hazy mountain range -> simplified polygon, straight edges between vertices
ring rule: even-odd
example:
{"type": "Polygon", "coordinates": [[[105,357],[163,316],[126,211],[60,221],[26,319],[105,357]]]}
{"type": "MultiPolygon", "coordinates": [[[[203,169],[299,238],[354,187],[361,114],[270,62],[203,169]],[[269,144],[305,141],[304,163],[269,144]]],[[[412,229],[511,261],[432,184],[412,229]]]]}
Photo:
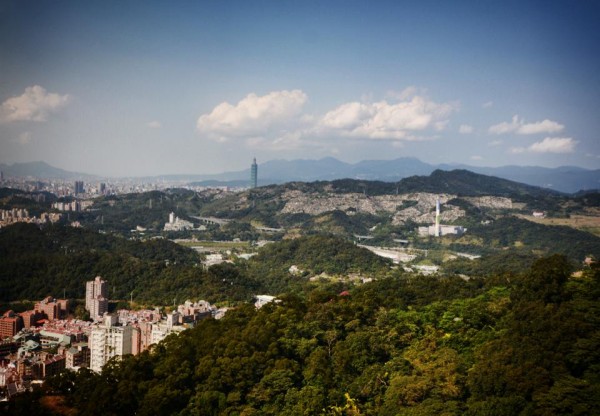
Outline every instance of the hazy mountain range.
{"type": "MultiPolygon", "coordinates": [[[[600,189],[600,169],[592,170],[571,166],[551,168],[528,166],[479,167],[460,164],[443,164],[435,165],[426,163],[414,158],[400,158],[392,160],[367,160],[349,164],[330,157],[317,160],[272,160],[259,164],[259,185],[277,184],[294,181],[302,181],[306,182],[347,178],[394,182],[404,178],[416,175],[428,175],[438,169],[444,170],[465,169],[473,172],[564,192],[572,193],[582,190],[600,189]]],[[[0,164],[0,168],[6,177],[15,176],[24,177],[70,179],[90,179],[98,177],[83,173],[70,172],[50,165],[44,162],[29,162],[10,165],[0,164]]],[[[190,181],[198,184],[213,185],[247,186],[250,178],[250,167],[240,171],[225,172],[220,174],[196,174],[164,175],[142,178],[150,180],[155,179],[190,181]]]]}
{"type": "MultiPolygon", "coordinates": [[[[464,169],[477,173],[507,179],[513,181],[569,193],[600,188],[600,170],[590,170],[577,167],[567,166],[555,168],[549,168],[530,166],[479,167],[459,164],[445,164],[435,165],[426,163],[414,158],[400,158],[392,160],[367,160],[353,164],[340,161],[334,158],[326,158],[317,160],[272,160],[259,165],[258,169],[259,185],[263,185],[296,181],[304,181],[331,180],[343,178],[348,178],[394,182],[404,178],[416,175],[428,175],[437,169],[445,170],[464,169]]],[[[217,175],[205,175],[201,183],[248,184],[250,176],[250,168],[241,171],[224,173],[217,175]]]]}

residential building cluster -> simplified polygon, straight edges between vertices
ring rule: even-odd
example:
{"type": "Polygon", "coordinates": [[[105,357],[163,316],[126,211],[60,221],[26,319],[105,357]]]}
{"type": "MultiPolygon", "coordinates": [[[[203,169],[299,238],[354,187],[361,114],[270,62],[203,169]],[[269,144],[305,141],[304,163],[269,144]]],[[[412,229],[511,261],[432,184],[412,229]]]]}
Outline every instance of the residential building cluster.
{"type": "Polygon", "coordinates": [[[76,199],[71,201],[59,201],[52,204],[52,208],[59,211],[74,212],[80,212],[85,210],[89,208],[93,205],[94,201],[92,200],[80,200],[76,199]]]}
{"type": "Polygon", "coordinates": [[[33,381],[42,380],[65,369],[75,370],[86,367],[99,372],[111,358],[130,354],[137,355],[172,334],[177,334],[193,326],[200,320],[213,318],[218,319],[224,315],[226,308],[220,309],[203,300],[197,302],[187,301],[165,315],[158,310],[119,310],[114,313],[108,313],[108,283],[99,276],[86,283],[86,307],[94,321],[68,318],[68,300],[48,297],[36,303],[33,310],[19,313],[9,310],[0,317],[0,395],[11,395],[27,390],[33,381]]]}
{"type": "Polygon", "coordinates": [[[28,329],[43,324],[45,320],[54,320],[66,317],[69,302],[65,299],[54,299],[51,297],[47,297],[36,303],[33,310],[17,313],[11,310],[5,312],[0,319],[0,339],[10,338],[14,336],[23,329],[28,329]]]}
{"type": "Polygon", "coordinates": [[[13,208],[8,210],[0,210],[0,228],[16,223],[22,222],[38,224],[53,223],[60,221],[63,215],[56,213],[42,213],[39,217],[31,216],[30,215],[27,209],[17,208],[13,208]]]}

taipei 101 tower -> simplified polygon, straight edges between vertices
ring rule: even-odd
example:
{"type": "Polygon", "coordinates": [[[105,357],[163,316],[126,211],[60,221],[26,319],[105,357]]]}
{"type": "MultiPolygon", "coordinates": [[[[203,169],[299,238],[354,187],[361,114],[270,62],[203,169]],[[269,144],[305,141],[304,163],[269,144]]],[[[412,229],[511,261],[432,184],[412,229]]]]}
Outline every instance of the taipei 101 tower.
{"type": "Polygon", "coordinates": [[[440,235],[440,202],[438,198],[436,201],[436,206],[435,225],[434,236],[437,237],[441,236],[440,235]]]}
{"type": "Polygon", "coordinates": [[[257,186],[258,172],[258,168],[256,160],[256,158],[254,158],[251,167],[251,188],[256,188],[257,186]]]}

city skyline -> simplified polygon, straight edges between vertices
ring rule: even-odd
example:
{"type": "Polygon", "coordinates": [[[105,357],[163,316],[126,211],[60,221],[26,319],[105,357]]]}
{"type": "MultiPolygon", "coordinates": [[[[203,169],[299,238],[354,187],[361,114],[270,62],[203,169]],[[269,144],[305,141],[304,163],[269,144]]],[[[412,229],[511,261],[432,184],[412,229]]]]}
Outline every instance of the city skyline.
{"type": "Polygon", "coordinates": [[[483,166],[519,165],[600,167],[599,121],[594,111],[600,103],[599,30],[596,23],[600,8],[595,2],[454,2],[446,5],[435,2],[203,2],[172,5],[161,3],[4,1],[0,6],[0,149],[0,164],[43,160],[62,169],[106,176],[135,176],[169,174],[207,174],[246,169],[254,156],[263,161],[278,159],[318,159],[330,156],[346,162],[416,157],[428,163],[459,163],[483,166]]]}

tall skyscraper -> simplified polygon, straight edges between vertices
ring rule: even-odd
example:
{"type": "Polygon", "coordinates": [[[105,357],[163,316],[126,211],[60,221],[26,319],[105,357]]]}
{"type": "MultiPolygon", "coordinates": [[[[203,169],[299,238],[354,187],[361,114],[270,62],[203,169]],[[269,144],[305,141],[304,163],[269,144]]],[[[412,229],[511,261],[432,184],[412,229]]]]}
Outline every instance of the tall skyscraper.
{"type": "Polygon", "coordinates": [[[256,158],[254,158],[251,167],[251,186],[252,188],[256,188],[257,187],[258,173],[258,166],[256,160],[256,158]]]}
{"type": "Polygon", "coordinates": [[[108,284],[99,275],[92,281],[86,282],[86,302],[85,307],[90,313],[90,317],[95,320],[100,320],[103,314],[108,311],[108,301],[107,297],[108,293],[108,284]]]}
{"type": "Polygon", "coordinates": [[[84,182],[82,181],[75,181],[74,191],[75,195],[84,193],[84,182]]]}
{"type": "Polygon", "coordinates": [[[436,206],[435,225],[435,229],[434,233],[435,237],[439,237],[440,235],[440,202],[438,198],[436,201],[436,206]]]}

